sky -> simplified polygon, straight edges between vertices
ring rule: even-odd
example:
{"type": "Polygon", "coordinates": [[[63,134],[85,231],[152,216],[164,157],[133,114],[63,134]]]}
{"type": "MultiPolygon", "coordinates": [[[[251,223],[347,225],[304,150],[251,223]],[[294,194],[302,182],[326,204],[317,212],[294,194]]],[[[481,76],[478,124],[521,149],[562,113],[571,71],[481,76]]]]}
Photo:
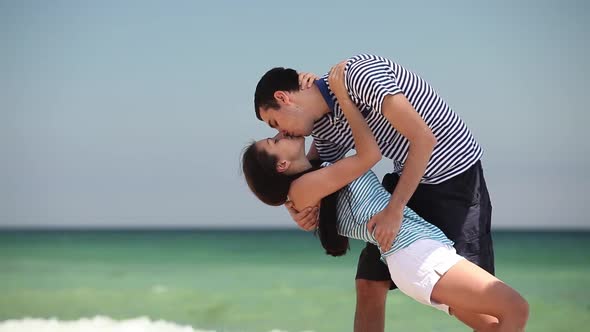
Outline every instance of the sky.
{"type": "MultiPolygon", "coordinates": [[[[256,82],[269,69],[278,65],[324,75],[334,63],[359,53],[374,53],[391,59],[424,77],[465,121],[484,149],[483,165],[493,204],[493,226],[497,229],[590,229],[590,220],[583,207],[589,205],[590,144],[586,133],[590,110],[586,101],[590,84],[590,4],[585,1],[366,1],[208,1],[0,1],[0,228],[103,227],[210,227],[221,228],[296,227],[283,207],[266,207],[249,192],[240,172],[240,154],[249,141],[274,135],[271,129],[254,117],[253,96],[256,82]]],[[[383,160],[374,170],[381,176],[391,168],[390,160],[383,160]]]]}

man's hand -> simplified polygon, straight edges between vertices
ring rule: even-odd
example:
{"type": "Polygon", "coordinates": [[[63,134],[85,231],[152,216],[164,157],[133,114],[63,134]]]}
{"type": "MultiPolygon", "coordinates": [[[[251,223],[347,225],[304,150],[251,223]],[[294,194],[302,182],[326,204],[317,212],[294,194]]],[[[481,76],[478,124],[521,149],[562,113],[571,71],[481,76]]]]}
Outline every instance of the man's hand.
{"type": "Polygon", "coordinates": [[[316,229],[318,225],[319,207],[308,207],[302,210],[303,211],[298,211],[293,208],[293,204],[290,201],[284,204],[288,210],[291,217],[297,224],[302,230],[308,231],[312,231],[316,229]]]}
{"type": "Polygon", "coordinates": [[[307,89],[312,87],[314,83],[319,77],[313,73],[309,73],[301,72],[298,76],[300,89],[303,90],[307,89]]]}
{"type": "Polygon", "coordinates": [[[372,217],[368,223],[367,227],[372,234],[375,229],[374,235],[379,244],[381,251],[385,252],[391,249],[393,243],[400,229],[403,216],[403,210],[397,210],[399,209],[391,210],[386,208],[372,217]]]}

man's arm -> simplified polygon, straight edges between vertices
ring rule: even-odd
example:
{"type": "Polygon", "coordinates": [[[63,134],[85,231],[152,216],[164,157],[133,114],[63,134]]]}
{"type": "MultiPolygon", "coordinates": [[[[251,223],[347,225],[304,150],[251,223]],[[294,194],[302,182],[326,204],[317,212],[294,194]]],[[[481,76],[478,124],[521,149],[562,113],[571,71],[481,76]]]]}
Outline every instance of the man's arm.
{"type": "Polygon", "coordinates": [[[433,150],[437,142],[433,133],[402,93],[394,95],[388,95],[383,99],[382,112],[395,129],[409,141],[408,155],[404,165],[404,169],[386,208],[372,217],[368,224],[369,231],[373,232],[382,250],[386,251],[391,247],[400,228],[403,218],[403,210],[414,193],[425,171],[433,150]]]}
{"type": "Polygon", "coordinates": [[[349,67],[347,78],[347,82],[352,94],[366,104],[371,106],[374,110],[384,115],[395,129],[408,140],[409,146],[408,154],[404,164],[404,170],[387,206],[384,210],[374,216],[368,223],[368,227],[371,232],[378,226],[375,231],[375,236],[383,250],[389,250],[400,228],[403,216],[403,210],[415,191],[425,171],[436,143],[436,138],[428,126],[403,94],[389,65],[380,58],[367,58],[352,62],[349,67]]]}
{"type": "Polygon", "coordinates": [[[426,169],[432,153],[437,141],[431,130],[403,94],[397,94],[393,95],[388,95],[384,98],[382,106],[382,112],[395,129],[409,141],[409,146],[408,155],[404,165],[403,172],[388,204],[387,209],[402,211],[414,193],[426,169]]]}

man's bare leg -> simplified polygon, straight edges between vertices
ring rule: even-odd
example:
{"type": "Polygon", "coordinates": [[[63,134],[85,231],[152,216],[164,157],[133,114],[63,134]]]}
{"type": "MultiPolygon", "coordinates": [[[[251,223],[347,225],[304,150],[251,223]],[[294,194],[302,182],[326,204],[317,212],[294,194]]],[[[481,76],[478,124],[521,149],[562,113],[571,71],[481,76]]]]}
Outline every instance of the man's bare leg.
{"type": "Polygon", "coordinates": [[[385,309],[387,293],[388,293],[390,285],[390,281],[376,281],[361,279],[356,279],[356,290],[357,298],[354,325],[354,332],[383,332],[385,323],[385,309]]]}

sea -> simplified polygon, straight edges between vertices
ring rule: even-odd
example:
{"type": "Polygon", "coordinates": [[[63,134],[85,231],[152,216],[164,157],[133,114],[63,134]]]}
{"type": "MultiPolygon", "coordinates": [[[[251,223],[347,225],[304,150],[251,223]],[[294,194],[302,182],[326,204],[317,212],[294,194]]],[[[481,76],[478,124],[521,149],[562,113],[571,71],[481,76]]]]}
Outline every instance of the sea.
{"type": "MultiPolygon", "coordinates": [[[[364,244],[354,240],[347,255],[336,258],[325,255],[317,238],[312,234],[297,230],[235,229],[213,230],[187,229],[161,230],[63,230],[0,230],[0,332],[68,332],[73,331],[130,332],[311,332],[352,331],[355,306],[354,278],[358,256],[364,244]]],[[[497,276],[519,291],[529,301],[531,313],[527,331],[552,332],[590,331],[590,231],[502,231],[493,232],[497,276]]],[[[419,304],[398,291],[391,291],[387,298],[386,331],[470,331],[461,323],[437,310],[419,304]]]]}

